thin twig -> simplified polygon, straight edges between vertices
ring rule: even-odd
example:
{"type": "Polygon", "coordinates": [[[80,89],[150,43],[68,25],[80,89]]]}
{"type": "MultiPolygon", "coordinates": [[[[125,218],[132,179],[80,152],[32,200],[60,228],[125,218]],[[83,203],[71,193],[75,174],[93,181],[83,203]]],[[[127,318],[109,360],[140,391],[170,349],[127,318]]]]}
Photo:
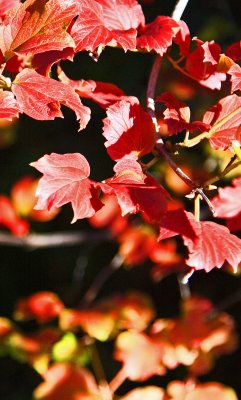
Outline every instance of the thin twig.
{"type": "Polygon", "coordinates": [[[110,389],[113,394],[123,383],[127,378],[126,373],[123,367],[119,371],[109,384],[110,389]]]}
{"type": "Polygon", "coordinates": [[[175,162],[165,148],[165,147],[161,140],[158,140],[156,144],[156,148],[159,154],[160,155],[167,161],[170,166],[181,179],[192,189],[196,189],[196,188],[198,185],[189,177],[185,174],[182,170],[175,162]]]}
{"type": "Polygon", "coordinates": [[[85,294],[82,300],[81,301],[81,307],[83,306],[87,306],[93,302],[96,298],[100,290],[111,275],[121,267],[123,263],[123,259],[121,258],[119,254],[115,255],[111,262],[106,267],[102,269],[96,277],[92,284],[85,294]]]}
{"type": "Polygon", "coordinates": [[[27,250],[33,250],[43,248],[55,247],[68,246],[73,246],[84,243],[88,241],[97,241],[103,240],[110,239],[108,232],[104,231],[95,232],[89,231],[81,232],[58,232],[39,234],[30,234],[24,237],[18,237],[14,236],[9,233],[1,232],[0,235],[0,245],[8,246],[13,247],[19,247],[23,248],[27,250]]]}

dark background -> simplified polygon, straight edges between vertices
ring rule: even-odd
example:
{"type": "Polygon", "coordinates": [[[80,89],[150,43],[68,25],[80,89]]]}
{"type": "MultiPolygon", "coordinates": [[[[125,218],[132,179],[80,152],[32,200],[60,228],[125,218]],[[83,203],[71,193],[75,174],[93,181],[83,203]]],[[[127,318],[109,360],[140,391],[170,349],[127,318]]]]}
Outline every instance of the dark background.
{"type": "MultiPolygon", "coordinates": [[[[0,251],[0,315],[10,317],[17,299],[40,290],[49,290],[57,292],[67,306],[76,306],[98,272],[106,266],[116,252],[116,244],[104,240],[97,243],[29,251],[23,249],[1,246],[0,251]]],[[[74,115],[70,110],[64,109],[65,118],[41,122],[22,116],[12,136],[12,145],[0,147],[0,192],[8,194],[15,181],[26,175],[38,176],[28,164],[47,153],[54,152],[58,153],[81,152],[89,161],[91,168],[91,178],[101,180],[112,175],[113,162],[107,156],[103,143],[101,119],[105,117],[104,111],[92,103],[82,101],[91,107],[93,117],[85,131],[77,134],[78,126],[74,115]]],[[[74,63],[62,62],[63,68],[70,77],[77,79],[90,79],[114,82],[130,95],[135,95],[144,103],[148,77],[154,57],[152,54],[125,53],[120,50],[106,48],[97,64],[86,53],[78,54],[74,63]]],[[[240,39],[241,13],[240,1],[227,1],[223,0],[209,1],[205,0],[201,1],[190,0],[183,16],[193,36],[197,36],[203,40],[216,40],[224,51],[228,45],[240,39]]],[[[99,297],[133,288],[144,291],[152,296],[160,317],[171,317],[177,314],[180,295],[176,278],[173,274],[157,284],[152,281],[149,274],[149,264],[128,271],[122,268],[108,280],[99,293],[99,297]]],[[[240,290],[240,278],[219,270],[213,270],[208,274],[201,272],[196,273],[190,283],[192,292],[209,297],[217,306],[226,299],[230,305],[227,310],[235,318],[238,330],[241,331],[241,303],[232,301],[240,290]]],[[[9,400],[31,400],[32,389],[40,382],[40,377],[25,364],[20,364],[5,356],[0,361],[0,399],[9,400]]],[[[221,357],[210,374],[201,378],[203,380],[215,380],[231,386],[241,395],[241,353],[240,349],[233,354],[221,357]]],[[[67,205],[53,222],[45,223],[33,223],[32,230],[38,232],[89,229],[87,221],[78,221],[71,226],[72,212],[67,205]]],[[[151,21],[158,15],[171,15],[175,2],[157,0],[147,5],[142,3],[147,22],[151,21]]],[[[107,344],[100,348],[101,356],[108,358],[107,375],[112,376],[114,367],[111,363],[107,344]]],[[[152,382],[164,385],[172,378],[182,378],[183,371],[179,368],[175,376],[171,374],[163,378],[154,378],[152,382]]],[[[210,105],[219,94],[203,89],[201,98],[210,105]]],[[[159,90],[164,90],[165,86],[160,75],[159,90]]]]}

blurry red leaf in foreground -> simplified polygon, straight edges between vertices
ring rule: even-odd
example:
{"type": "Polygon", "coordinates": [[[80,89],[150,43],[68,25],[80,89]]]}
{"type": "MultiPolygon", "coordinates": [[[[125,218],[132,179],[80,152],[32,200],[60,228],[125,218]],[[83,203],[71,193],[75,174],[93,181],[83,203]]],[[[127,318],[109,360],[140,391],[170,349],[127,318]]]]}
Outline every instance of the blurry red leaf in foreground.
{"type": "Polygon", "coordinates": [[[27,298],[19,300],[16,306],[15,311],[15,318],[18,320],[27,320],[32,318],[36,318],[39,323],[45,323],[51,320],[59,315],[64,306],[58,297],[55,293],[44,291],[46,292],[38,292],[32,295],[27,298]]]}
{"type": "Polygon", "coordinates": [[[217,382],[197,383],[190,381],[185,382],[177,381],[173,381],[168,384],[167,388],[167,392],[170,397],[171,395],[171,400],[238,400],[236,395],[234,391],[229,387],[227,387],[217,382]]]}
{"type": "Polygon", "coordinates": [[[14,184],[11,191],[11,195],[12,203],[18,215],[26,218],[28,217],[34,220],[41,221],[41,222],[48,221],[54,218],[59,211],[59,209],[52,207],[50,211],[46,210],[35,210],[34,207],[36,203],[36,198],[35,194],[38,183],[38,180],[30,176],[26,176],[21,179],[14,184]]]}
{"type": "Polygon", "coordinates": [[[147,387],[138,388],[134,389],[129,392],[123,397],[120,398],[120,400],[167,400],[165,393],[163,389],[155,386],[145,386],[147,387]]]}
{"type": "Polygon", "coordinates": [[[151,337],[144,333],[140,333],[133,331],[126,331],[119,335],[116,342],[116,348],[114,356],[117,360],[123,362],[123,373],[131,380],[143,381],[149,378],[153,375],[162,375],[165,373],[165,369],[162,363],[163,355],[164,350],[159,340],[151,337]]]}
{"type": "Polygon", "coordinates": [[[28,222],[20,218],[19,217],[16,212],[10,200],[8,197],[1,195],[0,198],[0,225],[2,225],[7,228],[10,229],[13,234],[17,236],[22,236],[26,235],[29,231],[29,226],[28,222]]]}
{"type": "Polygon", "coordinates": [[[94,378],[88,370],[69,363],[54,363],[50,367],[43,376],[44,380],[34,391],[34,398],[37,400],[79,400],[83,399],[88,400],[101,400],[94,378]]]}

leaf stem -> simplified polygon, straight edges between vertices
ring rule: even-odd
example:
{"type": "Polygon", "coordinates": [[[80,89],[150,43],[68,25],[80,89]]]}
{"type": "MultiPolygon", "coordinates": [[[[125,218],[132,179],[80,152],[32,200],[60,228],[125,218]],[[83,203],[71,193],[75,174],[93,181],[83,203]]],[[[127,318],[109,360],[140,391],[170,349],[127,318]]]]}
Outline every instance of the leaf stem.
{"type": "Polygon", "coordinates": [[[200,219],[200,203],[201,195],[198,193],[197,192],[194,200],[194,215],[196,220],[199,221],[200,219]]]}
{"type": "Polygon", "coordinates": [[[235,162],[237,158],[236,154],[235,156],[233,156],[223,171],[212,178],[203,183],[203,187],[205,188],[211,185],[225,177],[226,175],[234,169],[241,165],[241,160],[234,163],[234,160],[235,162]]]}
{"type": "Polygon", "coordinates": [[[112,380],[109,384],[110,389],[113,394],[123,383],[126,379],[126,373],[123,367],[119,371],[112,380]]]}

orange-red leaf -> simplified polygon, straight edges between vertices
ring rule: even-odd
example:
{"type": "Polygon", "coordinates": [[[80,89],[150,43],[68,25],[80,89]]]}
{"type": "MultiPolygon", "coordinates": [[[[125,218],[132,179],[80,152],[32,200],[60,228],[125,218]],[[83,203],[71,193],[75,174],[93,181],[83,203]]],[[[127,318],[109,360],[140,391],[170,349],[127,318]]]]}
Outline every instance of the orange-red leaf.
{"type": "Polygon", "coordinates": [[[67,47],[74,47],[75,43],[71,37],[66,31],[68,26],[71,21],[77,14],[76,4],[71,0],[51,0],[47,1],[39,0],[28,0],[13,9],[12,9],[4,19],[3,23],[0,27],[0,47],[3,54],[6,59],[11,58],[15,53],[20,54],[35,54],[52,50],[61,50],[67,47]]]}
{"type": "Polygon", "coordinates": [[[75,113],[78,120],[80,120],[80,129],[84,129],[86,126],[90,118],[90,111],[88,107],[83,106],[78,96],[70,86],[49,78],[42,76],[35,71],[27,68],[21,71],[16,77],[12,85],[12,90],[16,97],[21,111],[33,118],[40,120],[51,120],[57,117],[63,117],[62,113],[60,109],[60,103],[72,109],[75,113]]]}

